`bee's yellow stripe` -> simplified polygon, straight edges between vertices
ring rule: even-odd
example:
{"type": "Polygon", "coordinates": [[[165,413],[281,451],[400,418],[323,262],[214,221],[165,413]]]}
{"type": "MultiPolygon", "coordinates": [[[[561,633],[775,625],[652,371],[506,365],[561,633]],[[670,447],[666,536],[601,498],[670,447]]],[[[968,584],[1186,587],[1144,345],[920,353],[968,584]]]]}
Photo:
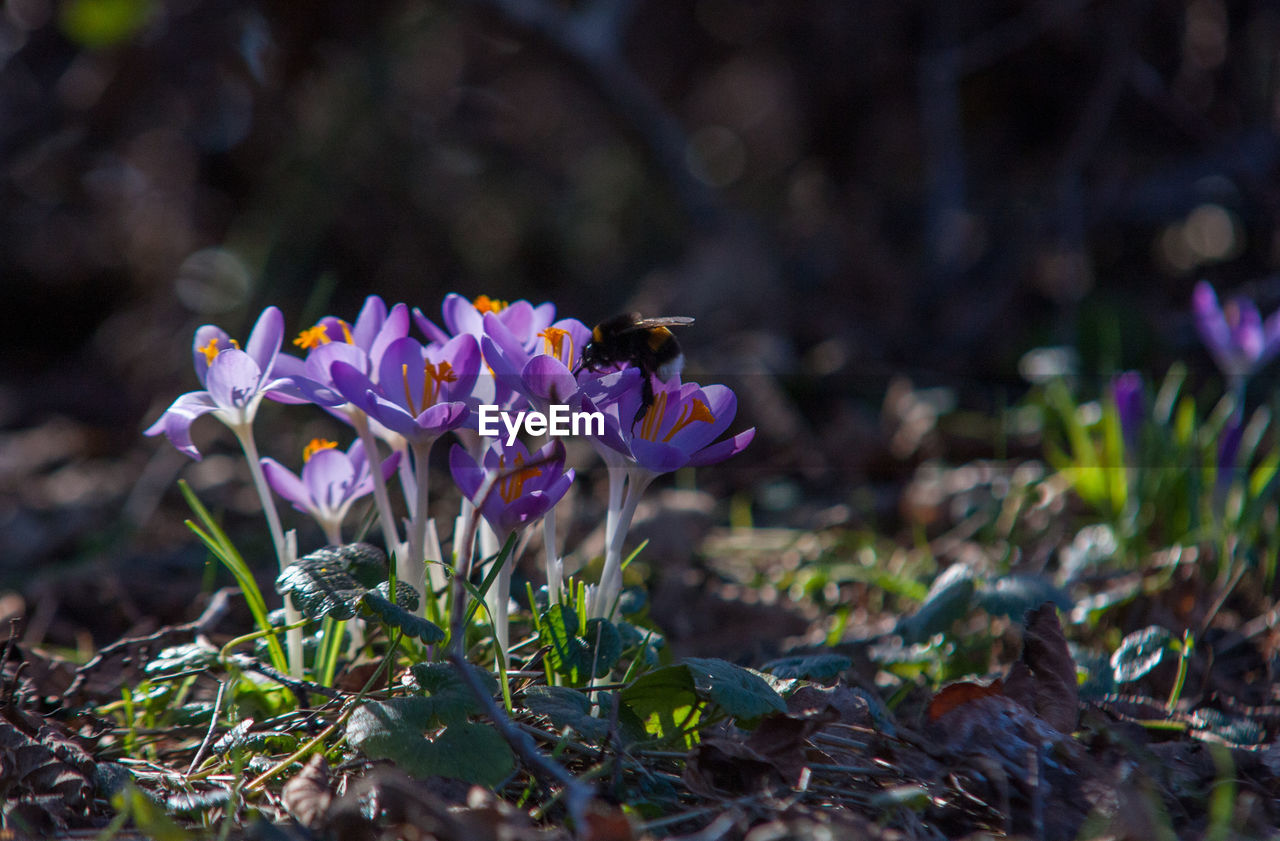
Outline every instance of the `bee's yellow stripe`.
{"type": "Polygon", "coordinates": [[[656,351],[664,345],[672,337],[672,333],[665,327],[655,327],[650,329],[647,342],[650,350],[656,351]]]}

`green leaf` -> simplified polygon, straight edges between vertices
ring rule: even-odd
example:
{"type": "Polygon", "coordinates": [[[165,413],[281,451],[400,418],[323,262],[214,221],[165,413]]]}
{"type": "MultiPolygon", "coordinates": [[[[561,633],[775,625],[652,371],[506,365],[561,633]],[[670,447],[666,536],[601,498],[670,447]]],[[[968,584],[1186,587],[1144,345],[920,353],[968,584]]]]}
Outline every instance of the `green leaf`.
{"type": "Polygon", "coordinates": [[[406,773],[419,778],[440,776],[491,787],[496,786],[512,773],[515,767],[514,756],[509,745],[493,726],[485,723],[457,723],[450,726],[430,740],[407,741],[398,758],[391,756],[406,773]]]}
{"type": "Polygon", "coordinates": [[[147,23],[153,13],[153,0],[70,0],[61,8],[60,27],[69,39],[82,46],[93,48],[103,48],[118,45],[134,37],[147,23]]]}
{"type": "Polygon", "coordinates": [[[163,649],[145,665],[144,672],[148,675],[161,675],[211,667],[217,663],[218,651],[209,645],[198,641],[163,649]]]}
{"type": "Polygon", "coordinates": [[[430,738],[423,735],[434,719],[432,699],[408,697],[364,704],[353,713],[346,728],[348,742],[371,758],[391,760],[407,773],[416,777],[443,776],[483,785],[496,786],[514,770],[514,757],[507,743],[492,726],[458,720],[430,738]]]}
{"type": "Polygon", "coordinates": [[[572,607],[564,604],[556,604],[543,613],[539,621],[540,635],[540,642],[549,648],[546,655],[548,663],[556,673],[576,679],[578,674],[588,667],[586,660],[585,642],[576,635],[580,626],[579,617],[572,607]]]}
{"type": "Polygon", "coordinates": [[[641,723],[646,733],[656,738],[667,740],[682,740],[686,747],[693,745],[692,732],[700,716],[700,700],[695,688],[693,678],[687,666],[680,664],[654,669],[642,675],[620,692],[621,702],[641,723]]]}
{"type": "Polygon", "coordinates": [[[344,564],[326,548],[299,559],[285,569],[276,579],[276,590],[283,596],[292,597],[294,604],[309,619],[319,619],[331,616],[335,619],[344,620],[354,617],[364,589],[347,571],[344,564]]]}
{"type": "Polygon", "coordinates": [[[1044,575],[1011,575],[989,583],[984,582],[977,590],[976,601],[986,612],[994,616],[999,615],[1021,621],[1025,613],[1048,601],[1064,611],[1070,611],[1073,605],[1068,595],[1044,575]]]}
{"type": "MultiPolygon", "coordinates": [[[[448,724],[466,720],[468,716],[480,714],[483,710],[477,698],[454,666],[449,663],[419,663],[411,667],[411,673],[419,686],[427,693],[432,704],[432,713],[441,724],[448,724]]],[[[486,692],[492,697],[499,691],[498,683],[490,673],[469,666],[471,672],[479,681],[486,692]]]]}
{"type": "Polygon", "coordinates": [[[425,730],[433,724],[433,706],[430,700],[419,696],[408,696],[364,703],[352,713],[346,725],[346,735],[348,744],[374,758],[394,758],[398,743],[410,738],[420,738],[425,730]]]}
{"type": "MultiPolygon", "coordinates": [[[[184,521],[188,528],[199,537],[211,554],[223,564],[233,575],[259,630],[268,632],[271,628],[264,599],[252,572],[232,542],[185,480],[179,480],[178,486],[186,501],[199,522],[199,526],[190,520],[184,521]]],[[[287,657],[279,640],[272,636],[266,639],[272,665],[280,671],[288,671],[287,657]]]]}
{"type": "Polygon", "coordinates": [[[170,818],[165,812],[163,807],[130,783],[112,797],[112,804],[118,812],[127,812],[142,835],[155,841],[188,841],[194,837],[170,818]]]}
{"type": "Polygon", "coordinates": [[[332,557],[364,587],[372,588],[387,579],[389,570],[386,554],[376,546],[363,542],[354,542],[335,547],[326,547],[310,555],[313,557],[325,552],[332,557]]]}
{"type": "MultiPolygon", "coordinates": [[[[395,604],[410,612],[416,612],[420,605],[420,598],[417,590],[412,585],[397,579],[395,604]]],[[[389,594],[390,588],[390,581],[383,581],[374,588],[374,592],[387,601],[391,601],[389,594]]]]}
{"type": "Polygon", "coordinates": [[[914,614],[899,621],[897,631],[908,642],[920,642],[949,629],[954,622],[966,615],[972,604],[976,584],[974,571],[967,564],[957,563],[947,568],[934,582],[925,601],[914,614]]]}
{"type": "Polygon", "coordinates": [[[808,656],[793,656],[775,659],[765,664],[762,669],[780,678],[799,678],[819,681],[830,680],[852,666],[852,660],[846,656],[832,653],[822,653],[808,656]]]}
{"type": "Polygon", "coordinates": [[[1127,635],[1110,659],[1115,683],[1127,683],[1137,681],[1156,668],[1170,651],[1169,645],[1173,638],[1171,633],[1165,628],[1154,625],[1127,635]]]}
{"type": "Polygon", "coordinates": [[[786,703],[761,676],[749,670],[720,659],[708,658],[687,658],[684,662],[693,678],[695,690],[699,696],[716,704],[727,713],[742,722],[751,721],[771,712],[787,712],[786,703]]]}
{"type": "Polygon", "coordinates": [[[609,722],[591,715],[592,702],[583,692],[567,687],[544,686],[538,685],[525,690],[523,697],[524,707],[533,713],[547,716],[558,730],[569,726],[585,738],[596,741],[606,739],[609,729],[609,722]]]}
{"type": "Polygon", "coordinates": [[[418,616],[391,602],[378,593],[368,592],[364,594],[363,605],[379,620],[390,627],[399,629],[407,636],[419,639],[426,644],[434,644],[443,641],[446,636],[445,632],[438,626],[426,619],[418,616]]]}
{"type": "Polygon", "coordinates": [[[584,660],[587,669],[597,678],[606,677],[620,658],[623,650],[622,639],[617,627],[610,621],[600,618],[588,620],[583,643],[585,647],[584,660]]]}

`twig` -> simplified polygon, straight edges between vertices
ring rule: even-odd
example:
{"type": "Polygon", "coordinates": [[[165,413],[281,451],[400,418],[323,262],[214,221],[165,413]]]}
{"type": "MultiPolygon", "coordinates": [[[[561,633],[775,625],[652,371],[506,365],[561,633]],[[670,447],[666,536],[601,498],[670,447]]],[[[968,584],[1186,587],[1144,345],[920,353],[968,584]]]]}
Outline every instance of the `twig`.
{"type": "Polygon", "coordinates": [[[187,770],[186,776],[190,776],[199,766],[212,743],[225,693],[227,682],[224,678],[219,684],[209,725],[205,736],[187,770]]]}
{"type": "Polygon", "coordinates": [[[594,797],[594,788],[578,780],[563,767],[541,753],[528,735],[516,727],[485,689],[472,670],[471,666],[459,650],[460,646],[455,644],[452,648],[449,658],[499,732],[513,749],[534,772],[553,783],[563,787],[566,805],[573,820],[575,832],[580,834],[586,827],[586,807],[594,797]]]}
{"type": "Polygon", "coordinates": [[[305,693],[309,692],[321,695],[331,700],[339,699],[343,696],[341,692],[314,682],[303,679],[296,679],[286,675],[273,667],[247,654],[240,653],[231,655],[228,660],[242,670],[258,673],[289,688],[298,696],[301,703],[305,706],[307,701],[305,693]]]}

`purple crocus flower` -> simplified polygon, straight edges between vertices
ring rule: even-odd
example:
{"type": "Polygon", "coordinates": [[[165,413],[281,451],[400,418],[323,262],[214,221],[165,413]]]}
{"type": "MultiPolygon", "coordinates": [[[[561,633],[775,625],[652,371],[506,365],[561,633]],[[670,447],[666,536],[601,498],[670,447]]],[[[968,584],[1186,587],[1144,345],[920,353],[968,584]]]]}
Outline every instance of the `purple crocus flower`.
{"type": "Polygon", "coordinates": [[[392,431],[401,435],[412,444],[433,441],[443,433],[460,427],[470,415],[468,401],[481,364],[481,356],[477,340],[472,335],[461,335],[440,346],[425,346],[411,337],[397,339],[389,344],[378,365],[375,380],[364,371],[344,361],[334,361],[330,368],[337,391],[347,400],[392,431]]]}
{"type": "MultiPolygon", "coordinates": [[[[336,449],[336,443],[315,439],[303,454],[305,462],[300,477],[273,459],[264,457],[261,462],[266,479],[275,492],[293,504],[294,508],[310,515],[319,523],[327,538],[334,543],[340,541],[341,525],[354,501],[372,492],[374,480],[362,441],[355,440],[346,452],[336,449]]],[[[395,453],[382,462],[381,470],[384,480],[393,475],[400,459],[400,453],[395,453]]]]}
{"type": "Polygon", "coordinates": [[[333,381],[332,367],[335,362],[342,362],[355,368],[367,377],[376,379],[382,357],[390,344],[409,335],[409,310],[405,304],[397,304],[389,312],[379,296],[368,297],[353,327],[333,316],[325,316],[313,327],[303,331],[293,343],[310,350],[301,371],[294,378],[296,386],[308,399],[341,419],[350,422],[350,414],[354,407],[337,389],[333,381]]]}
{"type": "Polygon", "coordinates": [[[193,359],[196,375],[204,390],[182,394],[144,434],[151,436],[163,433],[178,450],[197,460],[202,457],[190,438],[190,427],[196,418],[211,413],[240,436],[247,431],[264,396],[280,402],[293,403],[305,402],[286,374],[301,365],[300,360],[280,354],[284,325],[282,312],[274,306],[265,309],[258,318],[244,349],[222,329],[214,325],[205,325],[197,329],[193,343],[193,359]]]}
{"type": "Polygon", "coordinates": [[[566,493],[574,478],[574,471],[564,469],[565,451],[562,442],[553,441],[531,455],[523,443],[516,441],[509,446],[495,438],[482,456],[482,463],[478,463],[461,445],[454,445],[450,452],[450,469],[456,483],[466,497],[479,507],[479,511],[502,542],[514,531],[536,522],[555,506],[566,493]],[[486,480],[493,475],[544,459],[550,460],[532,467],[518,471],[498,482],[482,501],[479,494],[486,480]]]}
{"type": "Polygon", "coordinates": [[[639,420],[632,422],[641,407],[641,391],[638,385],[623,392],[603,408],[607,433],[600,441],[629,457],[636,467],[655,476],[689,466],[702,466],[717,463],[743,450],[754,437],[755,428],[749,429],[722,441],[715,441],[728,427],[736,414],[736,395],[725,385],[700,386],[696,383],[681,383],[678,376],[665,383],[653,377],[654,398],[639,420]],[[623,451],[618,445],[619,440],[627,448],[623,451]]]}
{"type": "Polygon", "coordinates": [[[578,386],[573,371],[581,355],[581,348],[590,341],[592,331],[575,318],[562,319],[546,326],[533,335],[532,341],[524,340],[496,315],[490,313],[483,316],[484,334],[481,343],[485,359],[500,388],[508,388],[523,395],[542,411],[550,404],[566,402],[578,386]]]}
{"type": "Polygon", "coordinates": [[[1141,375],[1135,371],[1128,371],[1113,376],[1110,385],[1111,395],[1115,403],[1126,447],[1132,452],[1136,451],[1140,441],[1140,432],[1145,413],[1144,400],[1144,385],[1141,375]]]}
{"type": "Polygon", "coordinates": [[[1242,380],[1249,377],[1280,353],[1280,312],[1274,313],[1264,322],[1255,304],[1250,299],[1240,296],[1234,297],[1221,307],[1216,294],[1208,282],[1202,281],[1197,283],[1193,293],[1192,308],[1196,326],[1207,348],[1222,372],[1231,378],[1242,380]]]}
{"type": "Polygon", "coordinates": [[[524,299],[509,303],[482,295],[472,301],[456,293],[449,293],[442,304],[444,330],[432,322],[418,309],[413,310],[414,320],[427,338],[434,343],[443,344],[453,337],[466,334],[480,338],[484,333],[484,316],[492,313],[514,334],[517,340],[527,347],[532,345],[539,333],[554,322],[555,306],[548,302],[535,306],[524,299]]]}

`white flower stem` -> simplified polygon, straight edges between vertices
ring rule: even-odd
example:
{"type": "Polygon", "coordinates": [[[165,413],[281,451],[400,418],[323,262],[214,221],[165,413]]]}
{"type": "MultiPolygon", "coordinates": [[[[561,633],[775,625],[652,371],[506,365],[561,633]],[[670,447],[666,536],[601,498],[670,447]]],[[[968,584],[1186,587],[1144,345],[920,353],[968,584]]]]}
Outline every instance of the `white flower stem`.
{"type": "MultiPolygon", "coordinates": [[[[281,573],[295,559],[289,550],[270,488],[265,478],[252,430],[251,423],[232,428],[244,452],[251,474],[269,529],[281,573]]],[[[286,633],[287,650],[290,674],[296,679],[302,679],[303,673],[302,628],[293,628],[286,633]]],[[[302,619],[301,613],[294,607],[290,598],[285,598],[284,603],[287,624],[293,625],[302,619]]]]}
{"type": "Polygon", "coordinates": [[[563,563],[557,551],[555,507],[554,506],[543,516],[543,532],[549,607],[560,603],[561,593],[563,586],[563,563]]]}
{"type": "MultiPolygon", "coordinates": [[[[607,544],[605,558],[598,590],[592,608],[593,618],[610,618],[622,586],[622,551],[633,518],[640,499],[650,480],[642,478],[638,480],[636,474],[631,474],[625,496],[615,521],[612,535],[607,544]]],[[[612,508],[612,484],[611,480],[611,512],[612,508]]]]}
{"type": "Polygon", "coordinates": [[[413,512],[410,520],[408,537],[409,547],[405,558],[398,560],[397,568],[398,578],[413,586],[422,599],[424,612],[430,599],[425,586],[426,543],[428,523],[429,481],[428,471],[429,457],[434,440],[423,442],[411,443],[416,480],[416,488],[413,512]]]}

